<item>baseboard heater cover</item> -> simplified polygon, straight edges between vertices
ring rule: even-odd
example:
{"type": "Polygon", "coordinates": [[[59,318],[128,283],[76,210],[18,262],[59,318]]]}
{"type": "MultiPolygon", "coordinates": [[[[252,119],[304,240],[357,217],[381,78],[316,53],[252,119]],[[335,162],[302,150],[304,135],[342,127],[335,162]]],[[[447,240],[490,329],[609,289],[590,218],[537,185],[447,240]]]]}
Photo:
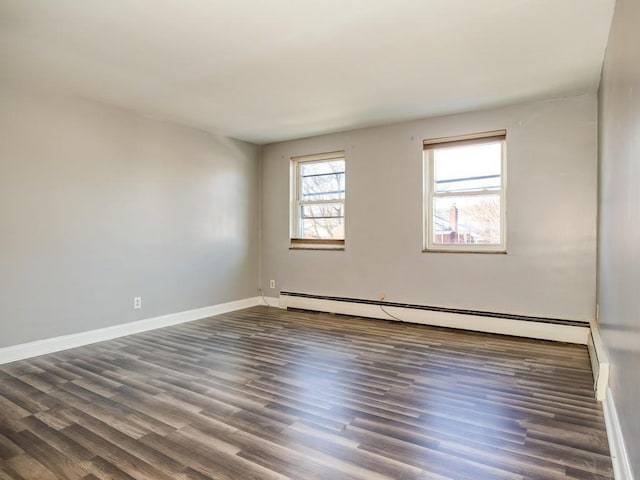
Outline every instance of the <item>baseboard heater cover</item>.
{"type": "Polygon", "coordinates": [[[327,296],[295,292],[280,291],[279,304],[281,308],[296,308],[391,320],[397,317],[402,321],[476,331],[574,343],[586,345],[589,335],[589,322],[556,318],[540,317],[442,307],[343,297],[327,296]],[[393,317],[382,310],[387,309],[393,317]]]}

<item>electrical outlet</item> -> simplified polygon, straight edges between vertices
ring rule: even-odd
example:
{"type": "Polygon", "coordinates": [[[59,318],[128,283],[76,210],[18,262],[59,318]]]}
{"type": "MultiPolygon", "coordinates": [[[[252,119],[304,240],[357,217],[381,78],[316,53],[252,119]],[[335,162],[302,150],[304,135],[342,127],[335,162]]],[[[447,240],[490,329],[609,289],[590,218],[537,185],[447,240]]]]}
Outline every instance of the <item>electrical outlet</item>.
{"type": "Polygon", "coordinates": [[[380,294],[380,301],[384,301],[386,297],[386,296],[384,292],[380,294]]]}
{"type": "Polygon", "coordinates": [[[142,298],[140,297],[134,297],[133,302],[133,308],[136,309],[140,309],[142,306],[142,298]]]}
{"type": "Polygon", "coordinates": [[[275,279],[274,281],[273,279],[269,281],[269,288],[273,289],[276,288],[276,284],[275,279]]]}

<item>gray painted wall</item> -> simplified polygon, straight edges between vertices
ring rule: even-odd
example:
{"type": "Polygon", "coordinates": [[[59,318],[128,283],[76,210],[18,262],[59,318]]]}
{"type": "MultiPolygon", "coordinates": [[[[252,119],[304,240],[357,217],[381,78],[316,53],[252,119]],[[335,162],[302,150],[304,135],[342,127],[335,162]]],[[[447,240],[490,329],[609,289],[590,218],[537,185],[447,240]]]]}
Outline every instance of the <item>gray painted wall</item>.
{"type": "Polygon", "coordinates": [[[618,0],[604,65],[600,90],[600,160],[598,294],[601,334],[612,363],[610,385],[635,476],[640,475],[640,416],[637,411],[640,404],[640,63],[638,59],[638,47],[640,43],[640,3],[635,0],[618,0]]]}
{"type": "Polygon", "coordinates": [[[595,306],[597,176],[597,100],[594,94],[576,97],[524,104],[493,110],[429,119],[274,144],[262,148],[262,284],[268,296],[277,296],[279,290],[374,299],[384,292],[388,301],[393,301],[584,320],[593,319],[595,306]],[[503,129],[508,129],[507,255],[438,253],[422,253],[422,139],[503,129]],[[347,162],[346,251],[315,251],[289,250],[289,157],[345,149],[347,162]],[[269,279],[276,279],[276,290],[268,289],[269,279]]]}
{"type": "Polygon", "coordinates": [[[0,347],[256,296],[258,280],[258,148],[253,145],[161,122],[99,104],[19,91],[0,84],[0,310],[0,347]],[[143,309],[133,311],[133,296],[143,296],[143,309]]]}

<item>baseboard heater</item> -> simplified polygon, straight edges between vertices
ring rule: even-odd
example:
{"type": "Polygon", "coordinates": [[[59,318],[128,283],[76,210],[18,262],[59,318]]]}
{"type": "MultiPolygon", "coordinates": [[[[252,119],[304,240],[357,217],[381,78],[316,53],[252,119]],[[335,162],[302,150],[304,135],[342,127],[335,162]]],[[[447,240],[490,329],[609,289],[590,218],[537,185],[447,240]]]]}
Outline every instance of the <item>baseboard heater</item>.
{"type": "Polygon", "coordinates": [[[573,343],[587,345],[590,334],[590,322],[553,318],[539,317],[462,309],[399,303],[385,301],[316,295],[304,293],[281,291],[278,304],[282,308],[291,308],[326,312],[390,320],[397,320],[428,325],[462,329],[475,331],[573,343]]]}
{"type": "Polygon", "coordinates": [[[592,322],[587,344],[594,378],[594,388],[596,399],[600,401],[605,400],[609,376],[609,362],[607,354],[599,334],[597,323],[592,322]]]}

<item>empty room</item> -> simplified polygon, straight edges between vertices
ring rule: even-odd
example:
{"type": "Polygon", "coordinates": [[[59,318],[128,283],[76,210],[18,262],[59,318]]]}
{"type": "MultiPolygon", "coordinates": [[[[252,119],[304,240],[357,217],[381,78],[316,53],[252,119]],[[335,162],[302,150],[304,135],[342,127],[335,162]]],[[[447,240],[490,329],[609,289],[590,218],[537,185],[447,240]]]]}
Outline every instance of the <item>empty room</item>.
{"type": "Polygon", "coordinates": [[[634,480],[640,471],[640,1],[623,0],[0,0],[0,479],[433,480],[634,480]]]}

